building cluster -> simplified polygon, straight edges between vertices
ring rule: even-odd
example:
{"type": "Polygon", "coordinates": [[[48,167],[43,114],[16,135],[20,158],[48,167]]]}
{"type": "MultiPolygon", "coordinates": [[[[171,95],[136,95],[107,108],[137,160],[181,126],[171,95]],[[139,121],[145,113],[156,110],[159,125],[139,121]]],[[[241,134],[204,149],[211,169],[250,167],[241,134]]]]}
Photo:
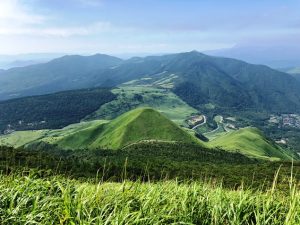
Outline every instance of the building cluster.
{"type": "Polygon", "coordinates": [[[195,115],[191,117],[188,119],[188,124],[192,126],[194,126],[203,122],[204,120],[204,119],[203,115],[195,115]]]}
{"type": "Polygon", "coordinates": [[[300,115],[296,114],[284,114],[280,115],[271,115],[271,116],[269,120],[270,123],[278,124],[278,126],[283,127],[287,127],[300,128],[300,115]]]}
{"type": "Polygon", "coordinates": [[[282,124],[283,126],[287,126],[296,128],[300,128],[300,115],[296,114],[283,114],[282,117],[282,124]]]}

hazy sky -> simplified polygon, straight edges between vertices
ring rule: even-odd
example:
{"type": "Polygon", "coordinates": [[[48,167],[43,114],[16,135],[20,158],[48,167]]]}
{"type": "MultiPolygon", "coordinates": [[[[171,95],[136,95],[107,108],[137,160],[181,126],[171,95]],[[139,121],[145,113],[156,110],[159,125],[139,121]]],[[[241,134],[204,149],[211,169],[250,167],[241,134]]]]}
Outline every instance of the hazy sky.
{"type": "Polygon", "coordinates": [[[155,53],[189,51],[195,49],[200,51],[230,47],[236,45],[300,45],[300,0],[183,0],[0,0],[0,54],[8,54],[42,52],[91,53],[101,52],[114,54],[125,53],[155,53]]]}

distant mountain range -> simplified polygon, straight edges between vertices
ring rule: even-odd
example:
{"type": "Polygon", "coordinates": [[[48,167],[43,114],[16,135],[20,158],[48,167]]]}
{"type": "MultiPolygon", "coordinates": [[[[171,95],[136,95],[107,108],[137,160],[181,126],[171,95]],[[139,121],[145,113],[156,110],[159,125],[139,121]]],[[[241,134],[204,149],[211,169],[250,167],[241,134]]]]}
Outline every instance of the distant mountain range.
{"type": "Polygon", "coordinates": [[[95,86],[93,77],[89,76],[92,72],[111,67],[120,64],[123,60],[113,57],[99,54],[97,55],[87,57],[81,56],[65,56],[46,63],[19,68],[12,68],[0,74],[0,86],[1,88],[0,99],[7,99],[17,97],[50,93],[66,90],[76,89],[95,86]]]}
{"type": "Polygon", "coordinates": [[[156,85],[158,81],[169,80],[169,86],[167,87],[189,104],[196,108],[209,103],[221,108],[235,108],[239,109],[252,108],[278,112],[300,112],[300,84],[294,77],[289,74],[272,69],[266,66],[249,64],[245,62],[233,59],[209,56],[198,52],[190,52],[160,56],[136,57],[128,60],[124,60],[111,56],[99,54],[87,57],[81,56],[65,56],[46,63],[20,68],[14,68],[0,73],[0,100],[24,96],[42,94],[65,90],[94,87],[106,87],[115,86],[126,82],[140,79],[145,83],[156,85]]]}
{"type": "Polygon", "coordinates": [[[17,61],[13,61],[3,65],[2,68],[7,69],[19,67],[23,67],[33,65],[47,62],[47,60],[44,61],[44,60],[16,60],[17,61]]]}
{"type": "Polygon", "coordinates": [[[60,53],[30,53],[32,54],[28,54],[8,55],[0,55],[0,69],[8,69],[16,67],[20,67],[32,65],[36,64],[41,63],[47,62],[55,58],[61,57],[62,56],[66,54],[60,53]]]}
{"type": "Polygon", "coordinates": [[[273,68],[282,68],[300,66],[300,47],[294,46],[289,46],[287,43],[282,45],[269,46],[249,45],[238,45],[231,48],[222,49],[210,51],[205,52],[206,54],[223,57],[235,58],[239,59],[244,60],[250,63],[267,65],[273,68]]]}

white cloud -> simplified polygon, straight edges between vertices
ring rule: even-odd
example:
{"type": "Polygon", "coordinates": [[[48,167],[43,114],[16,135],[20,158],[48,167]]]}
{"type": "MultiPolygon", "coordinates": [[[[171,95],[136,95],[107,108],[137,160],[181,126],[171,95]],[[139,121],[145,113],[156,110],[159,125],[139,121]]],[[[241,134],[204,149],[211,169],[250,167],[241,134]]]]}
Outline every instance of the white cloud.
{"type": "Polygon", "coordinates": [[[45,20],[45,16],[39,15],[33,13],[27,8],[22,4],[21,4],[19,0],[1,0],[0,3],[0,26],[7,23],[13,25],[11,26],[17,25],[19,26],[29,24],[40,24],[45,20]]]}
{"type": "Polygon", "coordinates": [[[96,34],[106,32],[113,32],[117,30],[108,22],[97,22],[86,26],[68,27],[39,27],[21,26],[13,27],[9,25],[0,26],[0,35],[19,35],[38,36],[61,37],[80,36],[84,36],[96,34]]]}
{"type": "MultiPolygon", "coordinates": [[[[85,36],[98,33],[107,32],[115,30],[109,22],[95,22],[87,25],[75,26],[51,26],[47,24],[49,18],[45,16],[37,14],[31,11],[29,7],[25,5],[19,0],[0,0],[0,35],[12,36],[17,35],[39,36],[60,37],[81,36],[85,36]]],[[[90,5],[98,5],[103,1],[95,0],[78,0],[90,5]]]]}

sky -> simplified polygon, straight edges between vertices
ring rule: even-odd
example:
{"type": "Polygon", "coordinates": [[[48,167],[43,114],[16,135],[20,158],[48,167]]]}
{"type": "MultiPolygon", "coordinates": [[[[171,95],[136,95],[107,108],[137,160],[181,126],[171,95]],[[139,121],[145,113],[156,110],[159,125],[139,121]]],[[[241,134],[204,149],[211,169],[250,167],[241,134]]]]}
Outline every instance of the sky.
{"type": "Polygon", "coordinates": [[[227,48],[235,46],[252,45],[258,46],[299,45],[300,35],[300,0],[177,0],[0,0],[0,54],[9,54],[59,52],[70,53],[91,54],[95,53],[120,54],[168,53],[194,50],[203,51],[227,48]]]}

